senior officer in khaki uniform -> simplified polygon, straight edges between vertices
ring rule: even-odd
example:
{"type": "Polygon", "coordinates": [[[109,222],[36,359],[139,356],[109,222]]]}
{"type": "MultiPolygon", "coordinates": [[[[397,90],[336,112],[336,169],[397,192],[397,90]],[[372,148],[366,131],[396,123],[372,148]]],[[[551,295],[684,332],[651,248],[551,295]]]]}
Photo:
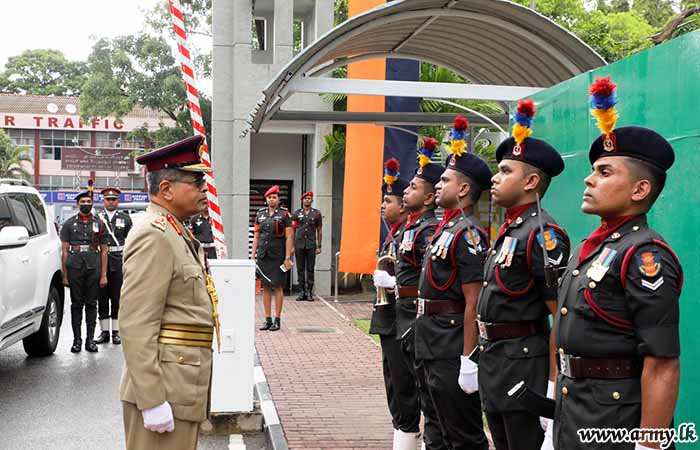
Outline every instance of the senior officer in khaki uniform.
{"type": "Polygon", "coordinates": [[[124,277],[119,318],[126,364],[120,388],[120,397],[122,401],[127,450],[150,449],[196,450],[200,423],[206,421],[212,363],[213,307],[207,292],[205,260],[201,245],[181,222],[207,208],[206,186],[203,176],[209,169],[201,163],[199,150],[204,138],[195,136],[137,158],[138,163],[147,165],[150,201],[148,216],[139,227],[131,232],[124,251],[124,277]]]}

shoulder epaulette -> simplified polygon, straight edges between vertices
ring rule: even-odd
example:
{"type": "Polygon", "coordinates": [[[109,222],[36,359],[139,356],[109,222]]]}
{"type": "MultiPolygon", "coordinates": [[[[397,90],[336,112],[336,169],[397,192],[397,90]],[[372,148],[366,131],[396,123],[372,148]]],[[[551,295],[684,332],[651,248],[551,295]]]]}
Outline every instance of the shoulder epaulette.
{"type": "Polygon", "coordinates": [[[151,222],[151,226],[152,225],[156,228],[164,232],[166,230],[167,224],[165,217],[161,215],[157,215],[151,222]]]}

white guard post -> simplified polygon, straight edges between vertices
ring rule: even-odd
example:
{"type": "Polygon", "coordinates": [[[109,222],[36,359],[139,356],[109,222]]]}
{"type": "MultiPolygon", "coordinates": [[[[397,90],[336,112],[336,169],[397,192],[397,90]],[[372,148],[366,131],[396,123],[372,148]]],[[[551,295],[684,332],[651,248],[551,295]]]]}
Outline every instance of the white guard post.
{"type": "Polygon", "coordinates": [[[250,260],[209,260],[211,271],[219,297],[219,308],[221,332],[221,353],[217,352],[216,340],[214,340],[213,376],[212,380],[211,413],[249,412],[253,410],[253,400],[254,378],[253,372],[254,358],[255,298],[255,269],[254,262],[250,260]]]}

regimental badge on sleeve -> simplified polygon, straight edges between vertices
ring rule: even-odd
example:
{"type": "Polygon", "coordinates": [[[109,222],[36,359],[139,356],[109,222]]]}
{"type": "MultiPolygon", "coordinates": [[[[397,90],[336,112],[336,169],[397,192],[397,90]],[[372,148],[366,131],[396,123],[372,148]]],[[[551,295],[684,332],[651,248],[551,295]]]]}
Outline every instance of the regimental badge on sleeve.
{"type": "Polygon", "coordinates": [[[646,251],[636,256],[639,271],[640,271],[643,276],[650,278],[656,277],[659,273],[661,268],[661,259],[659,255],[656,251],[646,251]]]}
{"type": "Polygon", "coordinates": [[[547,251],[551,251],[555,249],[558,243],[556,235],[553,229],[549,228],[546,228],[543,233],[537,233],[537,240],[540,245],[545,247],[547,251]]]}
{"type": "Polygon", "coordinates": [[[481,239],[476,229],[471,227],[467,228],[464,234],[465,240],[469,247],[468,249],[470,253],[475,254],[484,250],[481,244],[481,239]]]}

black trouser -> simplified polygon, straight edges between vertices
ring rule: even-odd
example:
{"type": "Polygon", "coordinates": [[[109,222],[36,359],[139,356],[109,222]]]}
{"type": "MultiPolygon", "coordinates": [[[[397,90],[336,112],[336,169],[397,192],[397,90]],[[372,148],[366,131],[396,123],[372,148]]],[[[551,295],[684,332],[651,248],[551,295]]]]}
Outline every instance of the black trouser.
{"type": "Polygon", "coordinates": [[[526,411],[510,411],[512,412],[494,413],[486,412],[485,414],[494,444],[496,450],[523,450],[538,449],[541,447],[544,437],[544,432],[541,427],[539,417],[532,414],[526,411]]]}
{"type": "Polygon", "coordinates": [[[217,259],[216,248],[214,247],[204,247],[203,250],[206,258],[209,259],[217,259]]]}
{"type": "Polygon", "coordinates": [[[452,359],[428,360],[422,361],[425,371],[426,381],[445,439],[452,450],[488,450],[488,442],[484,433],[480,399],[478,392],[469,395],[462,391],[458,383],[460,364],[460,358],[452,359]]]}
{"type": "Polygon", "coordinates": [[[417,387],[403,356],[400,344],[395,335],[380,335],[380,342],[382,351],[383,371],[387,399],[394,429],[409,433],[419,433],[420,413],[420,406],[417,387]]]}
{"type": "Polygon", "coordinates": [[[117,270],[112,270],[111,266],[107,273],[107,286],[103,288],[100,288],[100,293],[98,306],[99,320],[110,319],[117,320],[120,301],[120,293],[123,281],[123,274],[120,266],[117,270]]]}
{"type": "Polygon", "coordinates": [[[307,289],[312,292],[314,282],[314,276],[316,252],[316,248],[307,249],[303,249],[299,247],[295,247],[295,253],[299,284],[302,290],[307,289]]]}
{"type": "Polygon", "coordinates": [[[400,343],[402,351],[402,356],[417,386],[420,400],[420,406],[424,419],[424,435],[423,439],[427,450],[447,450],[448,448],[445,442],[437,415],[434,408],[426,382],[425,371],[423,365],[415,360],[415,349],[413,345],[413,333],[411,331],[400,343]]]}
{"type": "Polygon", "coordinates": [[[72,268],[68,268],[68,276],[71,300],[71,319],[74,339],[81,338],[81,329],[83,308],[85,309],[86,327],[87,330],[86,339],[93,339],[96,324],[97,312],[97,305],[99,294],[99,287],[100,269],[96,268],[94,269],[82,268],[78,269],[72,268]]]}

